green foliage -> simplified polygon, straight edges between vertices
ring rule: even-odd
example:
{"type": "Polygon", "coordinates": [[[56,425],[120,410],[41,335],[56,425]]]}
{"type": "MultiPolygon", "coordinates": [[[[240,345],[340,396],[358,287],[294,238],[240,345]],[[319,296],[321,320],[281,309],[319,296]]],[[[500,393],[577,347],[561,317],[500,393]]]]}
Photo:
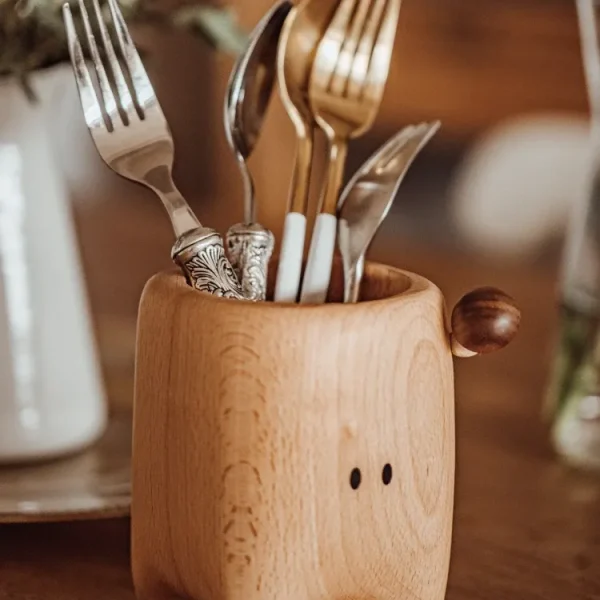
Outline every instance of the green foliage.
{"type": "MultiPolygon", "coordinates": [[[[48,67],[69,60],[62,16],[62,6],[65,0],[0,0],[0,76],[13,75],[25,79],[28,73],[34,70],[48,67]]],[[[212,6],[200,0],[181,4],[176,8],[167,9],[156,0],[118,0],[126,19],[131,25],[142,24],[165,28],[174,27],[188,31],[201,38],[219,51],[237,54],[244,45],[247,38],[245,32],[238,25],[233,14],[227,8],[212,6]]],[[[72,11],[77,24],[81,25],[77,3],[71,0],[72,11]]],[[[101,5],[106,9],[102,0],[101,5]]]]}

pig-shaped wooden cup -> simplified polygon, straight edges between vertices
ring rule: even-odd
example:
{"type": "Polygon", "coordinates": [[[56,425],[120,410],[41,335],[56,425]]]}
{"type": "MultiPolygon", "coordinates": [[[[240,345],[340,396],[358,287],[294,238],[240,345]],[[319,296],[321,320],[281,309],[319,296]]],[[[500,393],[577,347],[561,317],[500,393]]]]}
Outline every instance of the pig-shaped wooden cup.
{"type": "Polygon", "coordinates": [[[466,296],[455,309],[449,334],[443,296],[436,286],[420,276],[372,263],[366,270],[362,302],[355,305],[329,304],[321,306],[274,305],[222,299],[192,290],[178,274],[163,274],[151,279],[144,292],[139,317],[133,457],[132,568],[139,600],[443,600],[450,559],[453,508],[455,445],[452,353],[463,356],[494,350],[507,344],[517,331],[520,316],[511,299],[495,289],[483,289],[466,296]]]}

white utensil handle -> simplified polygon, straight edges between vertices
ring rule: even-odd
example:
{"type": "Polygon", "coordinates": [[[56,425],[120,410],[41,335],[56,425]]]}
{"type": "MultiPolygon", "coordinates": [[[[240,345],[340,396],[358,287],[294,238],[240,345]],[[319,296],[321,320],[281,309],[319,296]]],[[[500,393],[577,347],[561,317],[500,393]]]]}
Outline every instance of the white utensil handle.
{"type": "Polygon", "coordinates": [[[304,304],[321,304],[325,303],[330,282],[335,246],[337,226],[337,220],[334,215],[323,213],[318,215],[315,226],[302,288],[301,298],[300,302],[304,304]]]}
{"type": "Polygon", "coordinates": [[[302,270],[302,264],[306,227],[306,218],[304,214],[290,212],[286,215],[281,246],[274,298],[275,302],[296,303],[298,294],[302,270]]]}

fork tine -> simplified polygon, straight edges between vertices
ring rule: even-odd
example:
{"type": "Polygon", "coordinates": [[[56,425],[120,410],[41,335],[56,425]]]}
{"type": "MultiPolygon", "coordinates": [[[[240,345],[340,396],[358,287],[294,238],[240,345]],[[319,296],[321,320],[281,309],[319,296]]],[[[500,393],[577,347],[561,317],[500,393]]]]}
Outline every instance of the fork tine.
{"type": "Polygon", "coordinates": [[[369,11],[371,4],[371,0],[360,0],[359,4],[355,11],[354,18],[350,26],[350,30],[345,39],[335,70],[330,87],[331,93],[338,95],[343,95],[348,86],[348,79],[351,73],[352,67],[369,11]]]}
{"type": "Polygon", "coordinates": [[[63,20],[64,20],[70,58],[76,81],[86,124],[91,129],[95,129],[99,127],[106,128],[106,123],[103,116],[102,105],[93,86],[90,74],[86,64],[85,59],[80,41],[76,31],[69,3],[65,2],[63,6],[63,20]]]}
{"type": "Polygon", "coordinates": [[[401,0],[389,0],[379,29],[369,65],[366,84],[362,92],[362,97],[366,99],[379,100],[379,96],[381,87],[387,79],[392,56],[393,47],[398,24],[401,0]]]}
{"type": "Polygon", "coordinates": [[[347,94],[348,98],[353,99],[358,99],[361,95],[363,89],[369,72],[369,64],[376,42],[376,38],[380,23],[387,0],[377,0],[370,13],[368,22],[365,27],[355,58],[352,68],[347,94]]]}
{"type": "Polygon", "coordinates": [[[148,77],[145,69],[131,37],[121,11],[116,0],[107,0],[116,30],[118,43],[129,72],[137,102],[143,114],[150,110],[154,109],[162,115],[162,112],[152,85],[148,77]]]}
{"type": "Polygon", "coordinates": [[[84,26],[86,37],[93,64],[98,80],[106,114],[111,125],[114,127],[115,124],[113,119],[118,116],[116,100],[110,86],[104,66],[101,60],[94,34],[93,33],[84,0],[78,0],[78,3],[84,26]]]}
{"type": "MultiPolygon", "coordinates": [[[[98,0],[92,0],[93,6],[108,62],[115,82],[119,104],[130,121],[136,114],[134,101],[128,87],[123,73],[115,52],[113,44],[107,30],[98,0]]],[[[79,0],[81,4],[85,0],[79,0]]],[[[115,103],[115,109],[117,108],[115,103]]]]}
{"type": "Polygon", "coordinates": [[[341,50],[350,21],[354,13],[355,8],[359,0],[341,0],[326,31],[324,36],[318,47],[314,63],[320,67],[312,71],[310,86],[314,85],[318,89],[326,90],[329,86],[335,71],[336,62],[341,50]],[[323,65],[327,65],[325,69],[321,68],[323,65]]]}

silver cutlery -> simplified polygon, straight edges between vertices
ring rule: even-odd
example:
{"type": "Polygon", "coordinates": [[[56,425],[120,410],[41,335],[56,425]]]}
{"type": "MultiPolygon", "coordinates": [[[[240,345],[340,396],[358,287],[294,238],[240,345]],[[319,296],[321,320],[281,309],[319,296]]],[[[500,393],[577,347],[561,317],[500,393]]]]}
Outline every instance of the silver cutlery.
{"type": "Polygon", "coordinates": [[[111,84],[98,47],[83,0],[79,0],[89,51],[100,90],[100,95],[95,91],[82,47],[75,28],[69,4],[63,4],[63,14],[71,59],[86,123],[100,156],[112,170],[123,177],[148,187],[158,195],[168,212],[177,240],[172,251],[172,259],[182,270],[189,284],[198,290],[229,298],[243,299],[241,287],[224,251],[223,240],[215,230],[203,227],[175,185],[172,176],[174,157],[174,144],[167,122],[116,1],[108,0],[112,24],[122,60],[118,58],[106,25],[104,21],[98,0],[92,2],[100,34],[103,54],[112,74],[114,89],[111,84]]]}
{"type": "Polygon", "coordinates": [[[274,247],[274,235],[256,221],[256,207],[254,183],[246,161],[250,158],[259,137],[275,83],[277,48],[282,28],[293,4],[288,0],[282,0],[273,6],[252,32],[248,46],[236,63],[229,81],[224,110],[225,129],[227,140],[237,160],[244,181],[244,223],[235,225],[226,233],[226,243],[229,259],[240,280],[244,296],[252,301],[264,300],[266,296],[268,266],[274,247]]]}
{"type": "Polygon", "coordinates": [[[344,271],[344,302],[353,303],[358,301],[361,282],[363,276],[365,255],[380,226],[388,214],[402,181],[416,157],[439,129],[440,123],[436,122],[407,127],[394,136],[370,157],[347,184],[340,198],[338,206],[338,240],[344,271]]]}

